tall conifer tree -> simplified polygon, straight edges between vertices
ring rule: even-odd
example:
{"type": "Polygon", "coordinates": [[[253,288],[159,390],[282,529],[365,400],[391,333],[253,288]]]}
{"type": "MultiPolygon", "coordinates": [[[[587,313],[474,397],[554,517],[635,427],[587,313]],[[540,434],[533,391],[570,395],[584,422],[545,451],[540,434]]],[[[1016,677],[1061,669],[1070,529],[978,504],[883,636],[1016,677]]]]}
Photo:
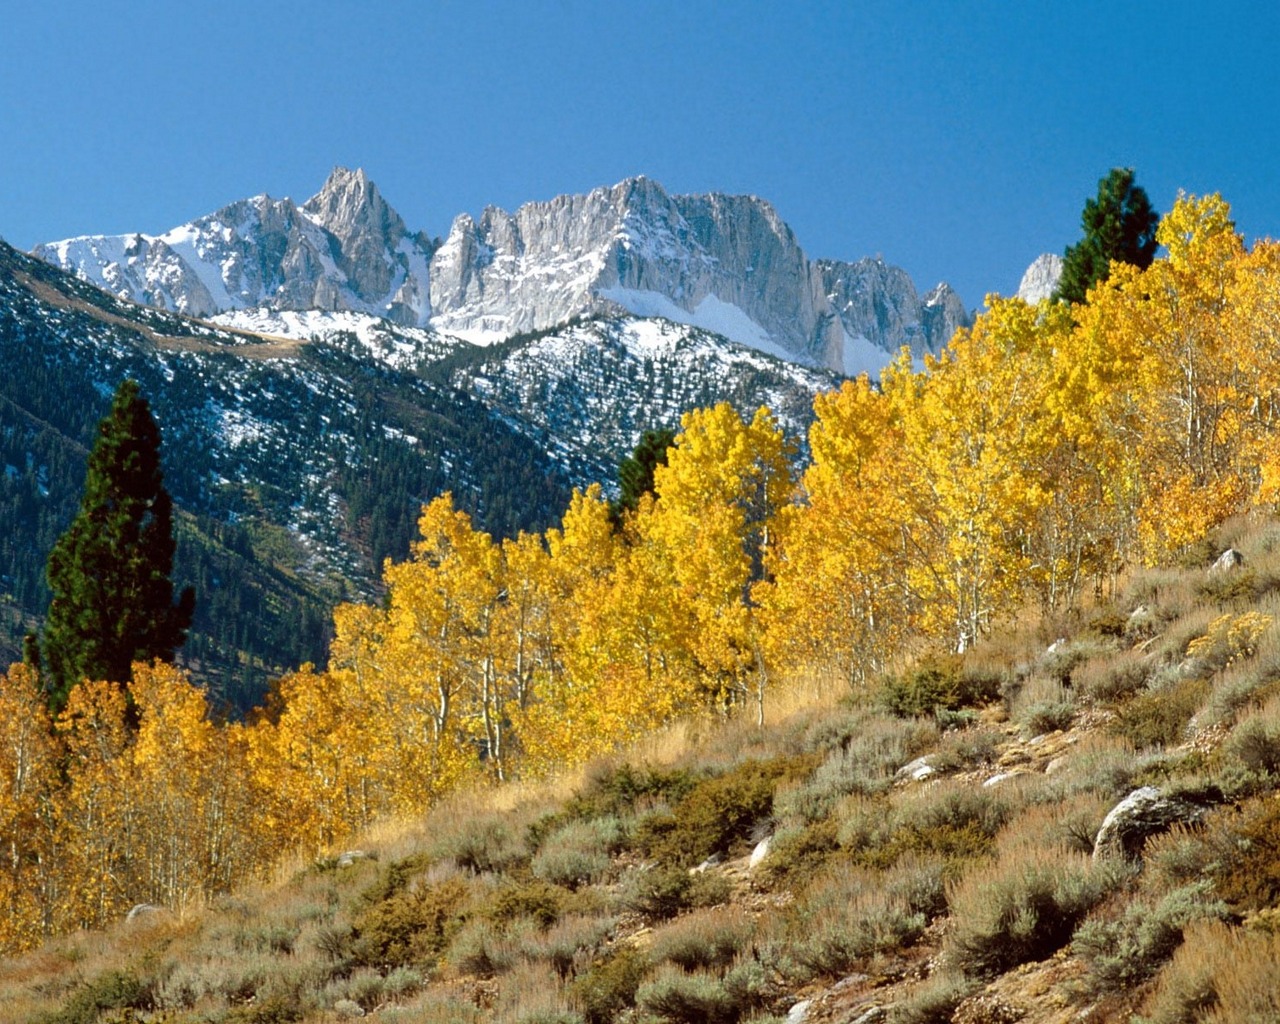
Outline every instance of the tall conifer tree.
{"type": "Polygon", "coordinates": [[[1086,201],[1081,218],[1084,236],[1076,245],[1069,246],[1065,253],[1061,278],[1054,297],[1075,303],[1084,303],[1089,288],[1108,278],[1112,260],[1144,269],[1152,264],[1158,245],[1155,234],[1160,219],[1143,188],[1135,184],[1135,171],[1131,168],[1114,168],[1099,182],[1097,196],[1086,201]]]}
{"type": "Polygon", "coordinates": [[[157,425],[135,381],[125,380],[116,392],[109,414],[99,423],[97,440],[90,455],[80,511],[52,550],[46,571],[53,595],[45,627],[43,647],[50,704],[55,712],[61,710],[72,687],[84,678],[129,684],[133,661],[170,660],[185,640],[194,607],[194,591],[187,587],[175,604],[171,574],[175,545],[172,529],[172,501],[163,483],[159,454],[161,439],[157,425]]]}

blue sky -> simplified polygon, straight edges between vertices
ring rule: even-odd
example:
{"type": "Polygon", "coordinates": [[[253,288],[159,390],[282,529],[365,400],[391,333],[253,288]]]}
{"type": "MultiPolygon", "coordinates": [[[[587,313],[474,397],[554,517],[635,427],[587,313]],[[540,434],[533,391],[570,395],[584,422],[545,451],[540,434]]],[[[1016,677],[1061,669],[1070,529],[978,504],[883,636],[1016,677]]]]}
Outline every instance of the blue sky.
{"type": "Polygon", "coordinates": [[[22,248],[80,233],[158,232],[253,193],[308,198],[334,165],[363,166],[412,228],[442,236],[454,215],[587,189],[643,172],[675,192],[751,192],[772,201],[811,256],[850,259],[876,254],[907,269],[922,289],[946,278],[972,307],[989,291],[1012,292],[1030,259],[1076,240],[1082,202],[1110,166],[1133,166],[1158,209],[1168,210],[1178,190],[1223,192],[1246,236],[1280,236],[1280,13],[1272,3],[974,2],[760,2],[528,0],[168,3],[65,0],[55,4],[10,4],[0,26],[0,236],[22,248]]]}

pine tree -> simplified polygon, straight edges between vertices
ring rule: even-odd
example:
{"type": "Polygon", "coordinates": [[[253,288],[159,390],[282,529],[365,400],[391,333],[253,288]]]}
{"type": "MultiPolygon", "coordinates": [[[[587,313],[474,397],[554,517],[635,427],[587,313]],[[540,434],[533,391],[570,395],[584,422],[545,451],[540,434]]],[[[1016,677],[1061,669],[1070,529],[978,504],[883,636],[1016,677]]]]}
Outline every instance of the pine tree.
{"type": "Polygon", "coordinates": [[[108,680],[127,687],[133,661],[170,660],[185,640],[194,607],[194,590],[187,588],[175,604],[171,577],[175,544],[172,531],[172,504],[160,468],[160,432],[136,383],[127,379],[117,390],[109,413],[99,425],[97,439],[89,458],[84,491],[77,516],[53,548],[47,570],[52,597],[42,642],[51,708],[56,712],[65,707],[71,688],[83,679],[108,680]]]}
{"type": "Polygon", "coordinates": [[[1134,184],[1135,173],[1132,168],[1114,168],[1099,182],[1097,197],[1086,201],[1081,219],[1084,235],[1080,242],[1066,249],[1061,278],[1053,297],[1075,303],[1083,303],[1089,288],[1109,277],[1111,261],[1131,264],[1142,270],[1151,265],[1158,247],[1155,233],[1160,220],[1144,189],[1134,184]]]}
{"type": "Polygon", "coordinates": [[[643,495],[654,492],[654,475],[657,466],[667,464],[669,450],[676,438],[676,431],[670,428],[645,430],[632,453],[620,462],[618,470],[620,497],[611,504],[610,513],[615,523],[619,522],[624,511],[635,511],[643,495]]]}

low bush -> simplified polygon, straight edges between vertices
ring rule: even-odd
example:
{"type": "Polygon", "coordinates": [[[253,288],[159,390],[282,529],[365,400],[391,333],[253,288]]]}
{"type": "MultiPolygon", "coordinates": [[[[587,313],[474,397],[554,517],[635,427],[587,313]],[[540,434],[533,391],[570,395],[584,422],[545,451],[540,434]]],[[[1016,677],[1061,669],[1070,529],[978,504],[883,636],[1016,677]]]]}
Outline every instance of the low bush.
{"type": "Polygon", "coordinates": [[[1078,668],[1073,675],[1073,690],[1096,702],[1109,703],[1121,701],[1141,691],[1146,685],[1152,668],[1150,658],[1139,650],[1129,650],[1116,653],[1106,658],[1092,659],[1078,668]]]}
{"type": "Polygon", "coordinates": [[[1155,974],[1181,944],[1185,928],[1194,921],[1211,918],[1223,919],[1227,912],[1226,905],[1213,897],[1211,883],[1199,881],[1173,890],[1157,900],[1148,896],[1127,903],[1117,915],[1089,918],[1080,926],[1072,940],[1072,952],[1081,958],[1088,967],[1090,988],[1098,994],[1143,983],[1155,974]]]}
{"type": "Polygon", "coordinates": [[[700,782],[669,813],[652,815],[641,820],[635,832],[635,844],[647,855],[667,864],[687,867],[698,863],[714,854],[727,855],[745,846],[757,824],[768,820],[773,810],[774,792],[779,783],[807,777],[815,768],[815,756],[807,755],[766,761],[747,761],[725,773],[700,782]]]}
{"type": "Polygon", "coordinates": [[[1158,977],[1156,987],[1143,1009],[1143,1019],[1151,1024],[1197,1024],[1202,1021],[1217,1024],[1249,1024],[1280,1019],[1280,933],[1255,932],[1234,928],[1217,921],[1200,921],[1188,926],[1183,943],[1158,977]]]}
{"type": "Polygon", "coordinates": [[[1236,910],[1243,912],[1255,911],[1274,906],[1280,901],[1280,803],[1272,798],[1263,798],[1246,805],[1240,812],[1221,815],[1210,820],[1207,839],[1217,855],[1210,868],[1216,893],[1236,910]]]}
{"type": "Polygon", "coordinates": [[[1070,728],[1076,716],[1075,704],[1069,700],[1038,701],[1029,706],[1020,717],[1023,734],[1027,737],[1033,737],[1070,728]]]}
{"type": "Polygon", "coordinates": [[[945,943],[949,962],[970,976],[989,978],[1023,963],[1047,957],[1068,943],[1078,923],[1120,883],[1127,869],[1113,860],[1094,862],[1087,855],[1035,841],[1010,844],[995,863],[975,869],[947,891],[954,926],[945,943]]]}
{"type": "Polygon", "coordinates": [[[501,817],[493,816],[480,818],[461,827],[439,839],[431,852],[436,856],[451,859],[459,869],[476,874],[508,870],[527,859],[528,853],[508,822],[501,817]]]}
{"type": "Polygon", "coordinates": [[[1003,673],[984,666],[975,666],[967,671],[960,656],[930,658],[903,675],[885,677],[876,696],[877,703],[887,712],[899,718],[932,717],[939,711],[954,711],[987,703],[998,696],[1004,679],[1003,673]]]}
{"type": "Polygon", "coordinates": [[[586,1024],[610,1024],[625,1010],[635,1006],[637,989],[650,967],[649,959],[643,951],[630,947],[621,947],[609,956],[593,964],[586,973],[576,980],[571,989],[572,997],[581,1010],[586,1024]]]}
{"type": "Polygon", "coordinates": [[[694,879],[685,868],[670,865],[632,871],[624,881],[621,896],[622,903],[626,908],[651,920],[666,920],[691,907],[694,879]]]}
{"type": "Polygon", "coordinates": [[[572,822],[610,817],[619,820],[636,812],[651,809],[655,804],[676,804],[705,778],[705,773],[684,769],[663,770],[634,766],[628,762],[617,766],[607,765],[597,767],[585,787],[569,799],[559,811],[545,815],[528,828],[528,844],[535,853],[547,837],[572,822]]]}
{"type": "Polygon", "coordinates": [[[910,905],[905,894],[886,885],[884,876],[878,872],[837,863],[815,880],[808,890],[807,899],[798,904],[791,926],[793,941],[788,952],[796,982],[803,983],[818,977],[834,978],[843,976],[861,962],[874,954],[910,945],[920,936],[929,920],[925,912],[910,905]]]}
{"type": "Polygon", "coordinates": [[[788,788],[779,788],[775,816],[791,824],[811,824],[828,818],[837,802],[853,793],[868,795],[887,792],[892,784],[894,771],[937,744],[938,728],[935,723],[916,719],[906,721],[880,717],[863,718],[863,730],[830,751],[809,778],[788,788]]]}
{"type": "Polygon", "coordinates": [[[659,969],[653,978],[640,985],[636,994],[636,1002],[641,1010],[674,1024],[735,1024],[741,1014],[741,1008],[732,994],[728,992],[720,979],[702,972],[689,974],[672,968],[659,969]]]}
{"type": "Polygon", "coordinates": [[[516,962],[516,948],[513,938],[488,921],[477,919],[461,924],[449,945],[445,958],[458,974],[490,978],[507,971],[516,962]]]}
{"type": "Polygon", "coordinates": [[[889,1008],[887,1019],[888,1024],[950,1024],[956,1009],[977,987],[973,981],[956,971],[941,971],[907,988],[904,995],[889,1008]]]}
{"type": "Polygon", "coordinates": [[[616,925],[614,918],[576,915],[565,917],[545,932],[531,938],[526,948],[527,955],[547,962],[562,981],[583,971],[596,957],[616,925]]]}
{"type": "Polygon", "coordinates": [[[1265,708],[1242,721],[1232,732],[1224,744],[1223,753],[1252,772],[1274,776],[1280,774],[1280,700],[1272,700],[1265,708]]]}
{"type": "Polygon", "coordinates": [[[430,966],[439,955],[459,925],[458,916],[471,894],[464,880],[455,876],[433,885],[402,891],[369,907],[353,921],[350,953],[355,964],[386,968],[417,965],[430,966]]]}
{"type": "Polygon", "coordinates": [[[722,970],[728,967],[751,938],[753,930],[752,920],[736,909],[727,907],[698,911],[682,916],[654,932],[649,952],[655,961],[668,961],[687,971],[702,969],[722,970]]]}
{"type": "Polygon", "coordinates": [[[1188,724],[1204,703],[1210,688],[1207,682],[1198,678],[1188,678],[1176,682],[1162,689],[1141,693],[1119,708],[1110,727],[1113,733],[1123,737],[1139,750],[1176,744],[1182,739],[1188,724]]]}
{"type": "Polygon", "coordinates": [[[556,922],[564,911],[568,895],[563,889],[540,879],[519,879],[511,878],[500,885],[477,909],[477,914],[500,925],[522,919],[528,919],[541,928],[547,928],[556,922]]]}
{"type": "Polygon", "coordinates": [[[837,834],[837,823],[829,818],[807,826],[782,830],[775,834],[770,843],[768,854],[759,870],[759,878],[766,885],[772,887],[788,886],[793,888],[801,886],[828,863],[841,849],[837,834]]]}
{"type": "Polygon", "coordinates": [[[38,1019],[38,1024],[96,1024],[104,1011],[114,1010],[149,1009],[152,1004],[152,993],[149,985],[129,971],[112,970],[99,975],[72,993],[61,1008],[38,1019]]]}
{"type": "Polygon", "coordinates": [[[625,835],[619,820],[612,816],[570,822],[549,835],[543,840],[531,863],[532,872],[536,877],[571,889],[600,881],[609,869],[612,855],[620,851],[625,845],[625,835]]]}

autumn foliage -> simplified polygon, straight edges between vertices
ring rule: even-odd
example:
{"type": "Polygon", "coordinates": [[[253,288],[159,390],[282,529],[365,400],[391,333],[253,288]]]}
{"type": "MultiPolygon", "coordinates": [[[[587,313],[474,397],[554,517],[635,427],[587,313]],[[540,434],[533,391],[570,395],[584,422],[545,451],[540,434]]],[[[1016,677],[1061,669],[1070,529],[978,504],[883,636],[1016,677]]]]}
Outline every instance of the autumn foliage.
{"type": "Polygon", "coordinates": [[[790,448],[767,408],[746,420],[727,405],[688,413],[650,494],[618,517],[597,486],[575,495],[558,529],[500,541],[476,529],[446,494],[424,507],[409,560],[384,567],[385,603],[339,607],[328,668],[305,666],[278,681],[267,708],[250,724],[212,721],[201,691],[170,665],[134,666],[135,730],[118,686],[88,680],[73,688],[66,710],[50,722],[35,679],[18,665],[0,686],[0,896],[8,906],[0,946],[21,949],[56,931],[104,922],[140,901],[178,906],[228,888],[290,850],[320,851],[385,814],[413,814],[460,785],[535,776],[603,753],[680,716],[748,709],[762,718],[769,689],[801,669],[860,684],[920,650],[964,651],[1002,617],[1032,602],[1058,610],[1108,586],[1122,567],[1171,559],[1243,507],[1280,504],[1280,245],[1245,246],[1221,197],[1181,197],[1158,231],[1167,255],[1142,270],[1121,264],[1077,306],[990,297],[987,311],[941,354],[915,366],[905,351],[875,385],[863,377],[816,399],[808,465],[797,478],[790,448]]]}

